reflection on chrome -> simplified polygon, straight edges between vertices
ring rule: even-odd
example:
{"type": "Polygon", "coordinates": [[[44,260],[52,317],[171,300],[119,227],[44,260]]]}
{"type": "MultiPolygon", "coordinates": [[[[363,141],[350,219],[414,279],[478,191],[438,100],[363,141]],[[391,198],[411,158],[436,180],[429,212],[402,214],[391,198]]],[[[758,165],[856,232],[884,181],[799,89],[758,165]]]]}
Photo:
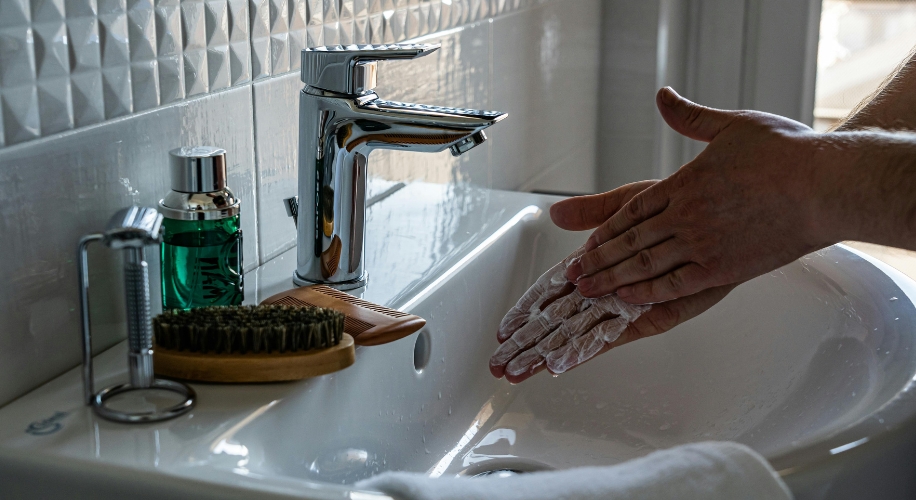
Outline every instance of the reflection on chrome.
{"type": "Polygon", "coordinates": [[[286,199],[288,214],[297,214],[297,268],[293,281],[298,285],[323,284],[346,290],[363,286],[368,278],[364,269],[364,250],[368,156],[375,148],[434,153],[449,149],[455,157],[462,154],[487,140],[483,130],[506,117],[507,113],[384,101],[372,90],[377,84],[378,60],[407,60],[427,55],[437,50],[439,45],[414,43],[397,45],[356,45],[310,48],[302,51],[301,79],[305,86],[300,95],[299,178],[298,201],[286,199]]]}

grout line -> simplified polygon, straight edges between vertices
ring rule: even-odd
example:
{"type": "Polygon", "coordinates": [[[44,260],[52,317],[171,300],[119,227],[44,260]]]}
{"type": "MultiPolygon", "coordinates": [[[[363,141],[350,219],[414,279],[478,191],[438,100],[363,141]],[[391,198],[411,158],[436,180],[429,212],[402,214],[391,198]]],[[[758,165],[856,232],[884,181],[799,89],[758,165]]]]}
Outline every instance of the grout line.
{"type": "Polygon", "coordinates": [[[257,111],[254,85],[251,85],[250,100],[251,100],[252,118],[251,130],[252,140],[252,149],[254,169],[254,180],[253,191],[255,200],[253,204],[254,213],[256,228],[255,242],[256,260],[259,266],[263,264],[261,255],[262,227],[259,220],[259,215],[260,189],[261,170],[260,159],[258,154],[259,148],[258,140],[257,111]]]}

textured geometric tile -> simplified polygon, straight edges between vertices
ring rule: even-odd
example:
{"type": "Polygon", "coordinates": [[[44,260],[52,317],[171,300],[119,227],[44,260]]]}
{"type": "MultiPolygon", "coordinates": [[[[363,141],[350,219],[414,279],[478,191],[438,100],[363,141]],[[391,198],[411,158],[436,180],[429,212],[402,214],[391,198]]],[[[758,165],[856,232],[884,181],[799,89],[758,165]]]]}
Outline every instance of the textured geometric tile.
{"type": "Polygon", "coordinates": [[[370,43],[377,44],[384,43],[385,36],[384,33],[384,16],[382,12],[377,12],[379,13],[370,14],[368,18],[368,30],[370,43]]]}
{"type": "Polygon", "coordinates": [[[384,43],[395,43],[405,38],[406,10],[388,10],[383,12],[384,30],[384,43]]]}
{"type": "Polygon", "coordinates": [[[97,16],[98,12],[98,5],[97,0],[65,0],[65,13],[67,18],[70,19],[77,17],[93,16],[97,16]]]}
{"type": "Polygon", "coordinates": [[[230,29],[229,23],[230,19],[229,6],[227,0],[206,0],[205,5],[205,19],[207,54],[207,72],[208,90],[213,91],[226,88],[231,86],[229,45],[230,29]]]}
{"type": "Polygon", "coordinates": [[[75,128],[102,122],[105,118],[104,107],[104,102],[102,90],[102,76],[100,72],[86,72],[72,75],[70,79],[74,121],[75,128]]]}
{"type": "Polygon", "coordinates": [[[99,25],[95,17],[83,17],[67,19],[67,25],[69,57],[71,64],[70,70],[74,73],[85,71],[96,71],[101,68],[101,59],[99,31],[99,25]]]}
{"type": "Polygon", "coordinates": [[[340,5],[338,25],[339,31],[339,37],[341,45],[347,45],[355,43],[355,36],[354,29],[355,27],[353,9],[353,0],[342,0],[340,5]]]}
{"type": "Polygon", "coordinates": [[[247,40],[239,42],[232,42],[229,46],[230,85],[237,85],[251,81],[251,73],[250,71],[251,63],[250,59],[251,51],[250,43],[247,40]]]}
{"type": "Polygon", "coordinates": [[[179,4],[175,1],[157,0],[155,9],[156,39],[157,57],[181,55],[183,43],[182,38],[182,27],[181,10],[179,4]]]}
{"type": "Polygon", "coordinates": [[[68,75],[70,71],[69,48],[66,24],[62,21],[51,21],[33,24],[34,48],[37,78],[42,79],[59,77],[68,75]]]}
{"type": "Polygon", "coordinates": [[[74,124],[70,81],[67,76],[50,79],[44,79],[38,82],[38,93],[39,113],[41,129],[41,135],[45,136],[74,128],[74,124]]]}
{"type": "Polygon", "coordinates": [[[36,78],[33,29],[28,25],[0,29],[0,86],[7,88],[32,84],[36,78]]]}
{"type": "Polygon", "coordinates": [[[303,30],[292,31],[288,34],[289,58],[289,70],[294,71],[299,69],[301,65],[301,50],[308,47],[307,42],[308,38],[307,29],[301,29],[303,30]]]}
{"type": "Polygon", "coordinates": [[[119,10],[112,8],[107,13],[98,15],[102,66],[113,66],[130,63],[129,49],[129,36],[126,9],[119,10]]]}
{"type": "Polygon", "coordinates": [[[324,29],[323,25],[311,25],[307,26],[307,40],[306,45],[309,47],[313,47],[326,45],[324,39],[324,29]]]}
{"type": "Polygon", "coordinates": [[[289,70],[297,70],[300,68],[301,60],[300,56],[301,50],[307,47],[308,36],[307,32],[308,14],[308,8],[306,0],[289,0],[289,32],[288,40],[289,46],[288,50],[289,56],[289,70]]]}
{"type": "Polygon", "coordinates": [[[289,37],[289,33],[280,33],[270,35],[270,51],[271,73],[273,75],[283,74],[289,71],[290,66],[289,37]]]}
{"type": "Polygon", "coordinates": [[[369,20],[368,16],[359,16],[354,21],[354,28],[353,43],[360,44],[370,44],[371,36],[369,25],[369,20]]]}
{"type": "Polygon", "coordinates": [[[440,30],[440,24],[442,5],[440,1],[434,1],[429,6],[428,20],[429,32],[432,33],[440,30]]]}
{"type": "Polygon", "coordinates": [[[227,45],[229,41],[229,6],[227,0],[208,0],[205,4],[205,15],[206,45],[209,47],[220,45],[227,45]]]}
{"type": "Polygon", "coordinates": [[[64,0],[31,0],[31,20],[33,23],[44,22],[58,22],[65,20],[65,13],[64,0]]]}
{"type": "Polygon", "coordinates": [[[228,26],[229,30],[229,38],[230,42],[247,42],[250,30],[248,6],[249,8],[248,0],[228,0],[229,14],[228,26]]]}
{"type": "Polygon", "coordinates": [[[106,67],[102,69],[103,96],[104,102],[105,118],[109,119],[130,114],[132,111],[132,103],[131,74],[129,65],[106,67]]]}
{"type": "Polygon", "coordinates": [[[0,27],[23,27],[27,25],[31,22],[31,9],[28,0],[4,0],[0,2],[0,27]]]}
{"type": "Polygon", "coordinates": [[[151,3],[147,0],[129,0],[127,14],[129,52],[131,61],[153,61],[156,56],[156,17],[151,3]]]}
{"type": "Polygon", "coordinates": [[[183,99],[185,95],[184,82],[184,70],[183,57],[179,55],[163,57],[157,58],[157,68],[159,79],[160,106],[183,99]]]}
{"type": "Polygon", "coordinates": [[[15,112],[3,109],[0,115],[10,117],[0,130],[1,146],[10,144],[8,136],[20,142],[37,130],[42,135],[94,123],[267,77],[298,70],[302,48],[338,44],[394,43],[549,1],[545,0],[0,0],[0,90],[9,102],[11,95],[30,96],[17,105],[15,112]]]}
{"type": "Polygon", "coordinates": [[[405,39],[414,38],[422,34],[426,34],[428,27],[428,19],[424,20],[425,21],[421,26],[419,5],[409,6],[409,7],[403,11],[405,15],[405,39]]]}
{"type": "Polygon", "coordinates": [[[374,14],[381,13],[383,9],[382,6],[382,0],[366,0],[366,6],[368,15],[374,14]]]}
{"type": "Polygon", "coordinates": [[[181,15],[183,46],[183,50],[205,49],[207,45],[207,27],[205,11],[205,6],[203,0],[184,0],[181,4],[181,15]]]}
{"type": "Polygon", "coordinates": [[[290,66],[289,43],[289,9],[288,0],[269,0],[270,52],[270,74],[281,74],[289,71],[290,66]]]}
{"type": "Polygon", "coordinates": [[[197,50],[186,50],[182,57],[184,64],[184,88],[186,97],[202,94],[208,92],[208,62],[205,48],[197,50]]]}
{"type": "Polygon", "coordinates": [[[36,87],[31,85],[14,88],[4,88],[0,96],[0,103],[2,110],[4,129],[5,144],[10,145],[34,139],[41,136],[40,123],[40,115],[36,87]]]}
{"type": "Polygon", "coordinates": [[[252,79],[259,79],[270,75],[271,64],[270,63],[270,0],[250,0],[249,6],[251,57],[252,79]]]}
{"type": "Polygon", "coordinates": [[[123,13],[127,9],[126,0],[97,0],[96,2],[98,10],[98,15],[107,15],[123,13]]]}
{"type": "Polygon", "coordinates": [[[324,44],[329,45],[341,44],[340,39],[338,13],[338,4],[337,0],[324,0],[323,9],[324,37],[324,44]]]}
{"type": "Polygon", "coordinates": [[[251,43],[251,55],[252,81],[270,76],[270,36],[261,38],[252,38],[251,43]]]}
{"type": "Polygon", "coordinates": [[[159,106],[160,90],[160,82],[158,68],[158,61],[154,59],[155,60],[132,62],[130,66],[133,111],[136,112],[154,108],[159,106]]]}
{"type": "Polygon", "coordinates": [[[211,92],[217,90],[231,87],[229,49],[228,45],[211,47],[207,49],[208,90],[211,92]]]}

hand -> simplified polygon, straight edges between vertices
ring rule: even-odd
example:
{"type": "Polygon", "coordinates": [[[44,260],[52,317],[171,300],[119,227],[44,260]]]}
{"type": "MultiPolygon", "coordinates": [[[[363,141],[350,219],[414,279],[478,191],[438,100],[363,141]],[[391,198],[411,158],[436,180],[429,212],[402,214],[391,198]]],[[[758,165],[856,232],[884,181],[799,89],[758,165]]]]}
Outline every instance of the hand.
{"type": "MultiPolygon", "coordinates": [[[[545,369],[557,374],[568,370],[612,348],[640,338],[662,333],[706,310],[727,294],[734,286],[718,288],[693,296],[648,308],[629,306],[612,296],[589,300],[581,296],[565,278],[567,264],[583,253],[581,248],[544,274],[506,315],[501,323],[497,336],[502,344],[490,360],[490,368],[493,375],[517,383],[545,369]]],[[[608,193],[567,199],[552,206],[551,215],[556,225],[569,230],[592,229],[614,213],[635,195],[659,181],[644,181],[623,186],[608,193]]]]}
{"type": "Polygon", "coordinates": [[[832,243],[818,228],[810,193],[813,188],[807,163],[816,152],[825,146],[819,135],[801,123],[773,115],[749,111],[724,111],[698,106],[666,88],[658,92],[657,105],[667,123],[678,132],[693,139],[709,142],[707,149],[675,173],[634,196],[591,235],[585,246],[586,252],[567,266],[567,278],[574,282],[583,297],[599,297],[615,292],[628,303],[655,303],[691,296],[701,291],[742,282],[786,264],[810,252],[832,243]]]}

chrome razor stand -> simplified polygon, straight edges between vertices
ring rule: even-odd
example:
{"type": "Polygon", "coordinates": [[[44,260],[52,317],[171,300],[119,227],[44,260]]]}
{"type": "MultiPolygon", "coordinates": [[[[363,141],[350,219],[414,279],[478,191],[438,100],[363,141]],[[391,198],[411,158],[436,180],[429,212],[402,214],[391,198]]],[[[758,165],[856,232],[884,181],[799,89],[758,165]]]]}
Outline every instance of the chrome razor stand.
{"type": "Polygon", "coordinates": [[[130,207],[121,210],[112,217],[104,233],[87,235],[79,241],[78,260],[80,286],[81,326],[83,341],[83,368],[84,400],[100,416],[109,420],[128,423],[145,423],[165,420],[184,414],[195,405],[196,393],[186,384],[154,378],[152,335],[150,308],[148,266],[144,256],[144,248],[149,245],[158,245],[161,239],[160,229],[163,216],[151,208],[130,207]],[[88,292],[89,288],[87,251],[89,243],[101,241],[110,248],[124,250],[124,274],[126,298],[128,341],[128,362],[129,382],[109,387],[95,393],[94,389],[88,292]],[[170,407],[149,411],[130,412],[113,409],[105,405],[111,398],[129,392],[149,389],[170,391],[180,395],[184,401],[170,407]]]}

